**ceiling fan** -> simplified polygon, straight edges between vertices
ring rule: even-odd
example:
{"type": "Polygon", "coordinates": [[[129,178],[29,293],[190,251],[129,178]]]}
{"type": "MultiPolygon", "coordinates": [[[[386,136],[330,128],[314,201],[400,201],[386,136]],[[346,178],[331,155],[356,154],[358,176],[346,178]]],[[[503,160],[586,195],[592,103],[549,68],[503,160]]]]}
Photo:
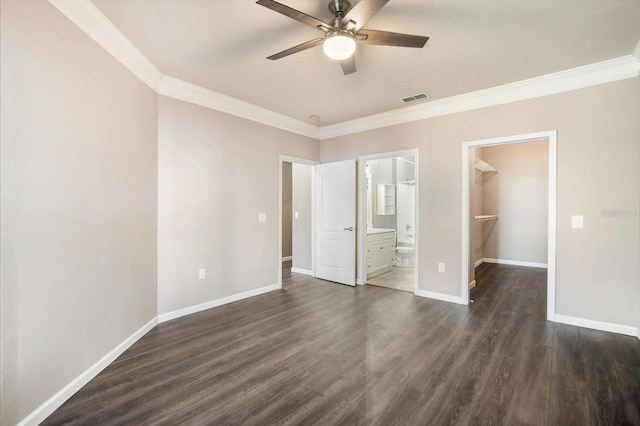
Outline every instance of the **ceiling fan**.
{"type": "Polygon", "coordinates": [[[344,74],[347,75],[356,72],[355,60],[353,55],[357,44],[367,44],[422,48],[430,37],[382,31],[372,30],[362,28],[368,20],[374,16],[389,0],[362,0],[353,7],[348,0],[331,0],[328,5],[329,10],[335,15],[332,22],[328,23],[272,0],[257,0],[258,4],[319,30],[324,33],[323,37],[314,39],[267,57],[267,59],[276,60],[308,49],[323,44],[323,49],[326,55],[331,59],[339,62],[344,74]]]}

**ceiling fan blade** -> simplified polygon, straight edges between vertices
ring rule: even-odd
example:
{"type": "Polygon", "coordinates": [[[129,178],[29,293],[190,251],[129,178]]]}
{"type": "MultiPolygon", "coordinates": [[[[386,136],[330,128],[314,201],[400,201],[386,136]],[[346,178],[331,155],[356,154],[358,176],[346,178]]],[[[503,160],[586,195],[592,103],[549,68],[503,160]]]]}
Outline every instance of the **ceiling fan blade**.
{"type": "Polygon", "coordinates": [[[342,25],[346,26],[351,20],[355,25],[347,27],[352,31],[356,32],[365,25],[365,23],[377,13],[389,0],[362,0],[347,12],[342,21],[342,25]]]}
{"type": "Polygon", "coordinates": [[[311,40],[301,44],[285,50],[270,56],[266,59],[276,60],[308,49],[316,46],[322,43],[324,39],[322,38],[316,38],[318,39],[311,40]]]}
{"type": "Polygon", "coordinates": [[[352,56],[346,60],[340,61],[340,65],[345,76],[356,72],[356,67],[355,58],[352,54],[352,56]]]}
{"type": "Polygon", "coordinates": [[[256,3],[302,23],[312,27],[326,32],[332,29],[331,25],[309,15],[272,0],[258,0],[256,3]]]}
{"type": "Polygon", "coordinates": [[[356,37],[359,43],[379,45],[385,45],[403,47],[423,48],[430,37],[382,31],[364,29],[357,32],[356,37]],[[366,39],[359,37],[361,36],[366,36],[366,39]]]}

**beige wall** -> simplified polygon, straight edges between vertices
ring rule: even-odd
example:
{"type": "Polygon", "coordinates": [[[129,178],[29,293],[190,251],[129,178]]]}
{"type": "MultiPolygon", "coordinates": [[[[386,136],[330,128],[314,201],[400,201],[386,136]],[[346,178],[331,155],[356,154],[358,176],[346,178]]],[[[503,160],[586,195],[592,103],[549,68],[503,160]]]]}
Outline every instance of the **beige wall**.
{"type": "Polygon", "coordinates": [[[485,214],[497,214],[500,218],[495,222],[487,222],[483,228],[483,258],[539,263],[547,264],[548,204],[548,142],[544,140],[487,147],[483,148],[483,159],[500,172],[483,185],[483,203],[485,214]]]}
{"type": "Polygon", "coordinates": [[[326,140],[321,142],[321,161],[326,162],[354,158],[364,155],[414,148],[420,149],[420,256],[419,263],[420,289],[461,297],[461,144],[467,141],[558,129],[557,273],[556,310],[559,314],[631,326],[639,323],[640,241],[640,221],[638,217],[605,218],[602,209],[637,209],[640,202],[640,128],[640,78],[635,78],[550,96],[419,121],[326,140]],[[570,217],[575,214],[584,214],[586,227],[582,230],[570,229],[570,217]],[[446,273],[439,273],[436,264],[441,261],[447,264],[446,273]]]}
{"type": "Polygon", "coordinates": [[[292,182],[292,163],[288,162],[283,162],[282,167],[282,257],[288,257],[292,256],[292,197],[293,193],[292,182]]]}
{"type": "Polygon", "coordinates": [[[157,95],[46,1],[1,1],[1,160],[2,204],[1,283],[2,395],[0,424],[14,425],[156,316],[157,102],[157,95]]]}
{"type": "Polygon", "coordinates": [[[192,104],[161,96],[159,102],[158,182],[159,188],[158,217],[158,313],[162,314],[225,297],[275,284],[278,278],[278,210],[279,154],[314,160],[319,157],[319,143],[311,139],[192,104]],[[267,213],[267,223],[258,223],[258,213],[267,213]],[[206,269],[206,279],[199,280],[197,271],[202,268],[206,269]]]}
{"type": "Polygon", "coordinates": [[[312,165],[293,163],[293,210],[298,213],[298,218],[293,218],[293,258],[292,267],[308,271],[312,271],[312,205],[313,207],[312,192],[313,176],[315,169],[312,165]]]}

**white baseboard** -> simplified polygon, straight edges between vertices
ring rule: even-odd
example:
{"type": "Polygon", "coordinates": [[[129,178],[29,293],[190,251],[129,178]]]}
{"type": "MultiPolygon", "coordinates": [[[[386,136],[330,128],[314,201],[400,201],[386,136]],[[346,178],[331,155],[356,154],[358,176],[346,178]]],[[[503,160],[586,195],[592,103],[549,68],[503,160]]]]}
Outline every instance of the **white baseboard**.
{"type": "Polygon", "coordinates": [[[529,267],[544,268],[548,268],[548,264],[544,263],[529,262],[521,261],[508,260],[500,259],[484,258],[476,262],[476,266],[484,262],[489,263],[508,265],[519,266],[529,267]]]}
{"type": "Polygon", "coordinates": [[[453,303],[459,304],[466,305],[462,297],[455,296],[434,292],[427,291],[423,290],[418,290],[416,293],[417,296],[429,298],[443,301],[453,303]]]}
{"type": "Polygon", "coordinates": [[[65,402],[109,365],[137,341],[154,327],[158,322],[158,317],[154,318],[134,333],[85,371],[69,383],[21,421],[16,426],[35,426],[39,424],[43,421],[65,402]]]}
{"type": "Polygon", "coordinates": [[[158,322],[161,323],[198,312],[216,307],[265,293],[280,289],[282,285],[276,284],[271,285],[244,292],[218,299],[213,300],[162,314],[158,315],[158,322]]]}
{"type": "Polygon", "coordinates": [[[303,274],[311,276],[313,276],[313,272],[310,270],[305,269],[297,268],[292,267],[291,270],[292,273],[296,273],[303,274]]]}
{"type": "Polygon", "coordinates": [[[482,259],[479,259],[479,260],[475,262],[474,266],[477,267],[481,264],[483,263],[484,259],[480,258],[482,259]]]}
{"type": "Polygon", "coordinates": [[[469,289],[471,289],[475,287],[476,285],[476,280],[472,280],[474,281],[470,282],[469,287],[469,289]]]}
{"type": "Polygon", "coordinates": [[[289,261],[293,260],[292,259],[292,256],[284,256],[286,257],[282,257],[282,262],[289,261]]]}
{"type": "Polygon", "coordinates": [[[639,329],[635,327],[617,324],[586,319],[557,314],[555,316],[555,322],[576,326],[597,330],[632,336],[640,338],[639,329]]]}

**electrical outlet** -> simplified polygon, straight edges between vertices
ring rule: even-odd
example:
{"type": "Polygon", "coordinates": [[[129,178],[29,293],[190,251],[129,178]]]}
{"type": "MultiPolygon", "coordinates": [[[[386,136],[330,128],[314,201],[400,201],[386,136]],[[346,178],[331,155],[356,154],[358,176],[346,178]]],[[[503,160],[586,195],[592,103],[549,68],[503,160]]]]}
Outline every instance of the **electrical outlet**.
{"type": "Polygon", "coordinates": [[[445,263],[441,262],[439,262],[438,265],[438,271],[441,272],[445,272],[445,263]]]}
{"type": "Polygon", "coordinates": [[[199,279],[204,279],[205,277],[205,269],[200,269],[199,272],[199,279]]]}
{"type": "Polygon", "coordinates": [[[299,212],[296,211],[294,215],[295,219],[299,219],[299,212]]]}
{"type": "Polygon", "coordinates": [[[259,213],[258,216],[258,222],[263,223],[267,221],[267,217],[266,213],[259,213]]]}

